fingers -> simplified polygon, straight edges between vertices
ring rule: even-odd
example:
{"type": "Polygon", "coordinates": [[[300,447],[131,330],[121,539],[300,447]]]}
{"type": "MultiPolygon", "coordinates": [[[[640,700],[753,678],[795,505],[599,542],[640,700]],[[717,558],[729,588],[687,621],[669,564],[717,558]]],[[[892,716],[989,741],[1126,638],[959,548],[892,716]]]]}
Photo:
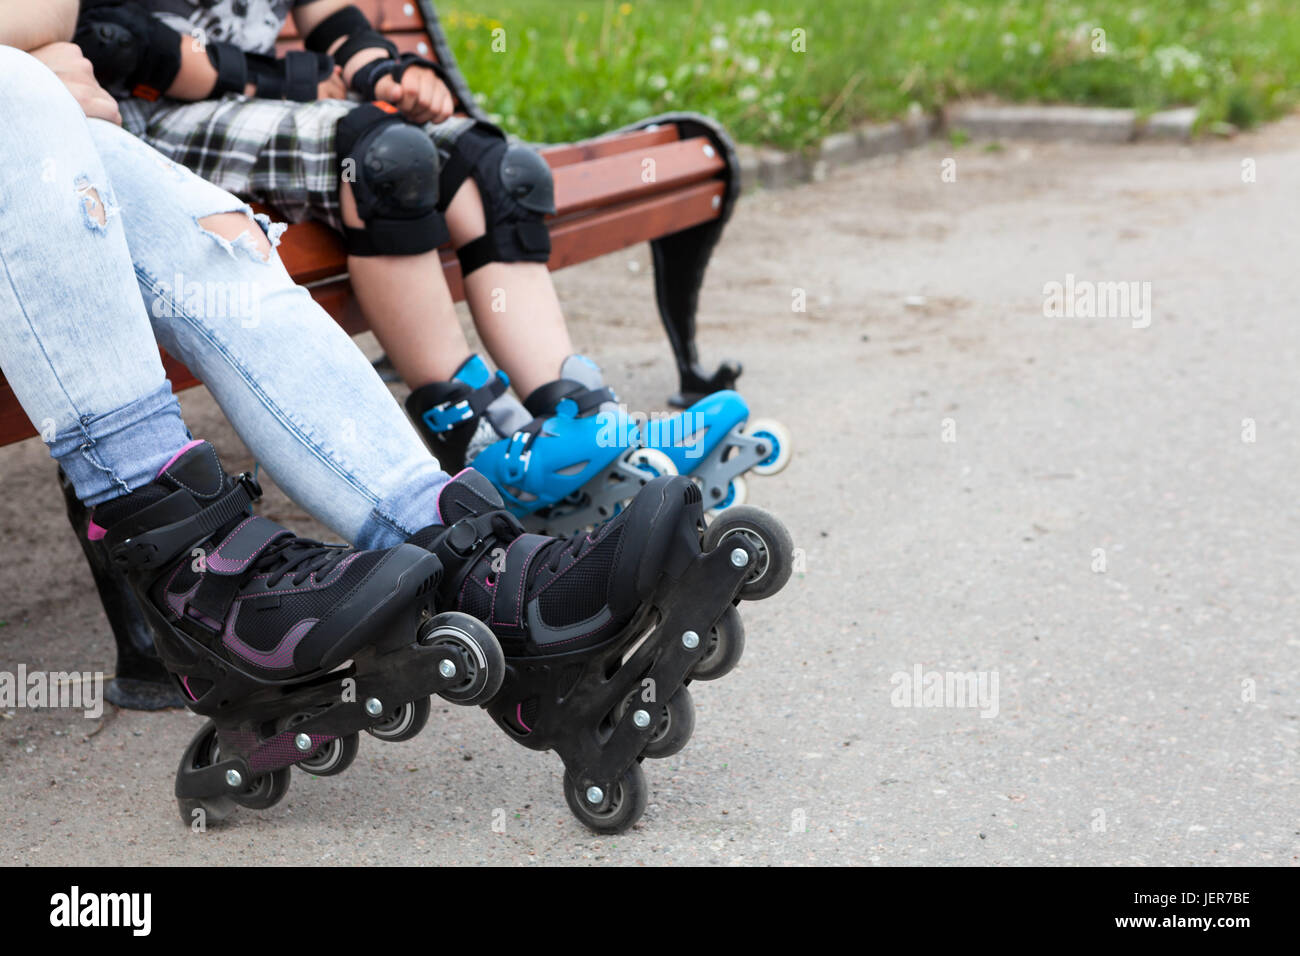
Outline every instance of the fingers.
{"type": "Polygon", "coordinates": [[[88,118],[103,119],[120,126],[122,121],[117,102],[105,90],[92,80],[89,84],[65,79],[65,85],[74,96],[88,118]]]}

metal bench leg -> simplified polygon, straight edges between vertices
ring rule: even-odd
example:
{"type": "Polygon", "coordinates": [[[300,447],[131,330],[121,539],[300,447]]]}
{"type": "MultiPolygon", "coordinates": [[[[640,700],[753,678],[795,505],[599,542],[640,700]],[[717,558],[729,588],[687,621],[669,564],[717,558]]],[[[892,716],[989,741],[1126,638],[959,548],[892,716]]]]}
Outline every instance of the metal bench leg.
{"type": "Polygon", "coordinates": [[[109,562],[105,550],[98,544],[89,540],[86,533],[90,517],[89,512],[76,496],[71,484],[60,469],[59,478],[70,523],[84,553],[117,645],[117,660],[114,677],[105,686],[105,697],[118,707],[139,710],[154,710],[184,706],[184,701],[173,680],[160,663],[153,648],[153,633],[128,582],[109,562]]]}
{"type": "Polygon", "coordinates": [[[678,407],[686,407],[708,394],[733,387],[742,370],[741,363],[725,360],[711,374],[699,363],[695,335],[699,292],[713,247],[721,230],[721,224],[713,220],[651,242],[657,302],[662,321],[675,357],[680,381],[680,391],[669,398],[669,404],[678,407]]]}
{"type": "Polygon", "coordinates": [[[713,392],[733,387],[743,368],[739,362],[725,360],[710,374],[699,362],[695,339],[698,300],[708,263],[739,195],[739,163],[733,143],[720,125],[707,117],[692,113],[673,113],[655,117],[625,128],[629,130],[676,123],[682,139],[706,136],[725,163],[722,178],[725,184],[717,218],[652,241],[651,245],[658,309],[676,359],[680,381],[680,391],[668,400],[673,406],[684,407],[713,392]]]}

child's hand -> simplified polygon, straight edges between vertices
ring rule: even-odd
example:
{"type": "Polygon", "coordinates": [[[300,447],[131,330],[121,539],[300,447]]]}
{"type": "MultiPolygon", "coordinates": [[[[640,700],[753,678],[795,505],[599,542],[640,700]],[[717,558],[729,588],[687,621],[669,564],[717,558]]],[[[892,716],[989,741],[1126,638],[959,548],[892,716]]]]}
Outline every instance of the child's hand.
{"type": "Polygon", "coordinates": [[[104,119],[119,125],[123,122],[116,101],[96,80],[92,65],[78,45],[70,42],[54,42],[33,50],[30,54],[46,65],[73,95],[87,117],[104,119]]]}
{"type": "Polygon", "coordinates": [[[343,72],[341,66],[335,66],[332,74],[318,85],[317,99],[346,99],[348,91],[347,85],[343,79],[343,72]]]}
{"type": "Polygon", "coordinates": [[[455,107],[454,97],[434,71],[425,67],[410,66],[403,72],[401,82],[395,82],[391,76],[382,76],[375,86],[375,98],[391,103],[406,117],[416,123],[440,122],[451,116],[455,107]]]}

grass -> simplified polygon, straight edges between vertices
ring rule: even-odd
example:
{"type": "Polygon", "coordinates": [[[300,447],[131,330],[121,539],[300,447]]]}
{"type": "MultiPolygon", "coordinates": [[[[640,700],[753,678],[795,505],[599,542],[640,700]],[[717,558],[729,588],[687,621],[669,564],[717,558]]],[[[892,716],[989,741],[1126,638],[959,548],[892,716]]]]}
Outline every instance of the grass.
{"type": "Polygon", "coordinates": [[[1132,107],[1145,113],[1174,106],[1196,106],[1202,125],[1226,121],[1246,128],[1293,108],[1300,90],[1300,19],[1291,0],[915,0],[483,0],[470,5],[462,1],[436,4],[462,68],[486,109],[508,130],[532,141],[556,142],[588,137],[659,112],[686,108],[713,115],[741,141],[799,147],[864,120],[886,120],[919,108],[928,111],[954,99],[990,94],[1012,101],[1042,101],[1132,107]]]}

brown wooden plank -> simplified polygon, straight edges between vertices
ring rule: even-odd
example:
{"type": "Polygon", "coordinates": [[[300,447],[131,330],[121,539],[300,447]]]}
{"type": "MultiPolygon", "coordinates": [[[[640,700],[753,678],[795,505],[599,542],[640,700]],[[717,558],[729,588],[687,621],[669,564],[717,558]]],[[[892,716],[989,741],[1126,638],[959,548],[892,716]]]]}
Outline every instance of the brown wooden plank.
{"type": "Polygon", "coordinates": [[[551,147],[541,150],[541,155],[552,169],[580,162],[668,143],[679,139],[678,128],[673,124],[666,124],[655,129],[641,130],[601,137],[573,144],[551,147]]]}
{"type": "Polygon", "coordinates": [[[674,190],[686,184],[715,176],[725,168],[724,160],[703,136],[633,151],[554,169],[556,201],[560,217],[574,212],[674,190]],[[643,181],[648,161],[653,161],[654,178],[652,182],[643,181]]]}
{"type": "Polygon", "coordinates": [[[717,179],[693,185],[679,191],[600,210],[580,218],[551,226],[552,253],[548,266],[553,271],[583,262],[626,247],[661,237],[719,217],[725,184],[717,179]]]}

